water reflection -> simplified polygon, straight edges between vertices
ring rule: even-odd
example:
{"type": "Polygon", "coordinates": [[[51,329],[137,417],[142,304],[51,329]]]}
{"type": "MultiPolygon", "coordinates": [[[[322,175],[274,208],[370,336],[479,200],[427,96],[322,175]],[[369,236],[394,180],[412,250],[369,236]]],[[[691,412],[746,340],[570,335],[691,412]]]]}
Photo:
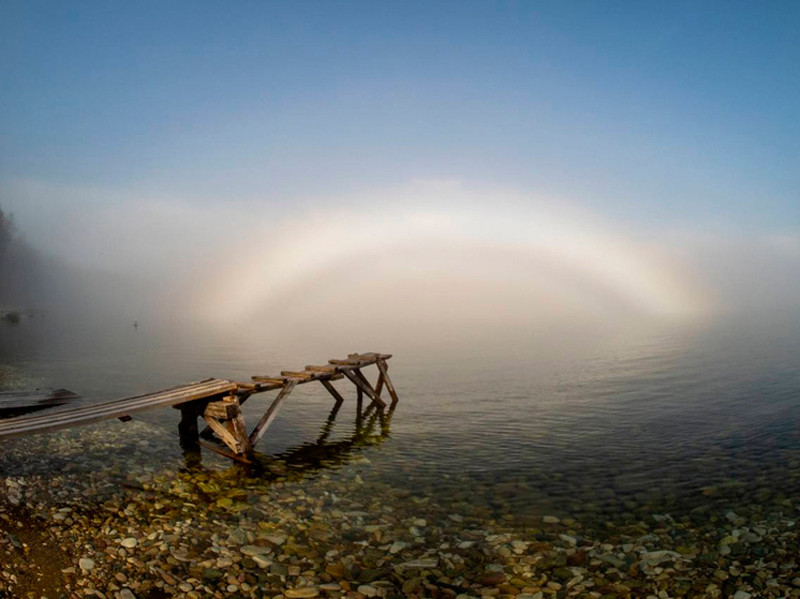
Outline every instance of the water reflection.
{"type": "MultiPolygon", "coordinates": [[[[59,333],[50,321],[31,318],[12,331],[0,328],[0,360],[16,386],[65,386],[94,401],[144,392],[211,375],[240,380],[256,372],[273,371],[356,349],[391,349],[404,409],[392,422],[391,443],[382,443],[388,436],[388,415],[364,408],[351,419],[358,397],[337,409],[324,389],[304,385],[282,409],[280,421],[259,444],[263,453],[249,469],[263,476],[291,476],[350,463],[342,474],[358,473],[364,479],[431,495],[439,501],[485,506],[493,515],[592,514],[605,517],[634,512],[641,506],[652,512],[691,513],[698,503],[727,502],[733,507],[762,504],[767,493],[777,503],[800,493],[800,413],[797,409],[800,385],[800,317],[775,323],[741,320],[681,326],[634,326],[537,336],[525,331],[499,339],[480,338],[458,344],[447,338],[438,342],[410,336],[403,342],[379,338],[378,331],[353,331],[342,348],[343,337],[280,338],[267,327],[219,330],[141,326],[136,333],[129,323],[100,330],[76,326],[59,333]],[[357,458],[371,444],[382,444],[366,461],[357,458]]],[[[140,416],[148,427],[138,439],[109,422],[73,435],[77,439],[102,433],[107,443],[121,443],[117,454],[97,452],[99,469],[124,454],[148,466],[230,469],[230,461],[205,451],[204,465],[188,464],[179,451],[175,410],[164,410],[140,416]]],[[[40,443],[27,439],[15,469],[28,472],[40,443]]],[[[259,417],[268,406],[254,398],[245,405],[246,418],[259,417]]],[[[54,459],[52,474],[64,466],[54,459]]],[[[93,457],[80,446],[80,458],[93,457]]]]}
{"type": "MultiPolygon", "coordinates": [[[[334,441],[330,440],[344,401],[339,401],[335,403],[314,441],[305,443],[274,455],[254,451],[247,461],[237,460],[239,466],[248,477],[268,480],[280,477],[301,477],[328,468],[337,468],[354,459],[362,449],[379,445],[390,437],[391,422],[396,406],[386,408],[376,408],[374,402],[365,408],[360,393],[358,397],[353,431],[348,437],[334,441]]],[[[220,439],[209,435],[204,442],[193,443],[185,438],[180,438],[184,461],[184,470],[191,472],[202,469],[202,448],[209,449],[225,457],[234,458],[220,439]]]]}

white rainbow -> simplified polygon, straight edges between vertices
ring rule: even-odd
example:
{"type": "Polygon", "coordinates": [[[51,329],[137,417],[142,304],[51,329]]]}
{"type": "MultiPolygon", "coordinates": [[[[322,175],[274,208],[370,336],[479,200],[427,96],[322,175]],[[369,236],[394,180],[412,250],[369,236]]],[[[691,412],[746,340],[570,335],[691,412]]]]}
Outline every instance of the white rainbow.
{"type": "MultiPolygon", "coordinates": [[[[590,219],[549,209],[499,202],[493,205],[454,207],[452,202],[445,207],[417,206],[392,210],[350,207],[337,210],[321,209],[297,218],[255,220],[253,230],[240,233],[226,259],[217,265],[213,285],[203,289],[199,305],[204,316],[240,319],[264,310],[276,302],[283,301],[300,288],[309,291],[318,280],[330,281],[330,273],[369,271],[353,290],[368,288],[371,276],[379,276],[385,281],[402,270],[405,283],[416,266],[429,273],[440,265],[443,279],[455,269],[479,282],[483,278],[497,284],[490,274],[508,267],[503,256],[521,258],[514,267],[517,280],[540,280],[556,273],[576,282],[573,300],[590,301],[593,295],[609,298],[629,311],[647,315],[686,314],[706,308],[702,293],[677,265],[651,244],[632,241],[630,237],[590,219]],[[491,259],[459,266],[453,255],[481,253],[484,249],[491,259]],[[380,270],[364,268],[372,262],[381,262],[380,270]]],[[[414,294],[413,286],[404,285],[404,294],[414,294]]]]}

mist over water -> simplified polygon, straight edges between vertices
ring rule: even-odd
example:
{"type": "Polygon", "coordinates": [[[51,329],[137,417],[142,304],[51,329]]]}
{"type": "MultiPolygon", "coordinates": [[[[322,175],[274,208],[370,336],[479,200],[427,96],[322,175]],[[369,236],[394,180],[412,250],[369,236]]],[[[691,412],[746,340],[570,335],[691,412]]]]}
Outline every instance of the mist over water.
{"type": "MultiPolygon", "coordinates": [[[[501,197],[490,206],[472,201],[468,194],[426,190],[388,210],[357,204],[312,210],[302,217],[253,215],[231,238],[171,254],[184,236],[211,235],[215,227],[202,215],[185,231],[187,214],[179,209],[155,211],[162,227],[178,231],[174,237],[151,239],[161,259],[153,264],[136,256],[140,241],[126,243],[124,230],[113,250],[120,263],[82,263],[78,297],[89,298],[46,316],[1,329],[0,342],[5,387],[56,386],[75,390],[87,402],[140,393],[211,376],[243,380],[361,351],[392,352],[391,373],[402,399],[382,444],[354,451],[371,462],[362,475],[430,492],[444,502],[476,502],[499,514],[583,513],[608,517],[646,499],[657,510],[691,509],[709,488],[722,488],[720,502],[746,502],[751,485],[779,487],[790,465],[800,460],[795,410],[800,384],[796,366],[800,350],[800,320],[791,272],[797,263],[791,240],[744,240],[737,248],[707,238],[705,248],[685,235],[679,248],[671,235],[640,236],[583,212],[501,197]],[[750,263],[735,263],[745,253],[750,263]]],[[[286,455],[316,440],[332,405],[326,391],[308,386],[299,388],[257,449],[267,455],[286,455]]],[[[330,430],[329,443],[347,442],[354,433],[352,396],[330,430]]],[[[139,417],[157,430],[175,431],[177,412],[167,409],[139,417]]],[[[269,399],[253,398],[244,409],[248,423],[260,418],[269,399]]]]}
{"type": "MultiPolygon", "coordinates": [[[[255,320],[237,325],[188,326],[182,321],[144,321],[136,331],[129,323],[93,325],[89,322],[55,323],[46,319],[25,321],[21,327],[4,330],[0,345],[4,365],[26,386],[63,386],[83,394],[85,402],[144,392],[212,375],[246,381],[253,374],[273,374],[355,351],[392,351],[391,372],[401,398],[384,443],[356,451],[344,461],[367,458],[370,465],[359,464],[364,477],[430,493],[443,502],[478,502],[498,514],[564,514],[611,517],[647,499],[652,509],[679,514],[706,500],[705,490],[719,487],[719,500],[730,507],[749,502],[748,493],[767,487],[785,495],[794,491],[786,470],[800,460],[796,405],[800,381],[796,366],[800,348],[800,318],[785,314],[757,321],[724,317],[702,320],[665,321],[651,318],[618,319],[611,325],[507,329],[477,328],[467,334],[442,337],[426,334],[389,337],[377,330],[358,328],[300,336],[255,320]]],[[[275,456],[295,451],[318,438],[332,405],[324,389],[309,385],[298,388],[257,450],[275,456]]],[[[168,455],[177,453],[177,411],[163,410],[136,417],[168,435],[159,450],[168,455]]],[[[354,432],[354,393],[339,382],[347,401],[332,427],[328,442],[346,441],[354,432]]],[[[270,401],[257,395],[244,406],[247,422],[256,422],[270,401]]]]}
{"type": "Polygon", "coordinates": [[[470,189],[458,183],[417,182],[407,186],[342,197],[321,197],[298,201],[300,211],[270,210],[263,205],[190,202],[174,198],[146,199],[132,197],[105,205],[100,191],[66,194],[76,202],[74,210],[57,209],[57,221],[41,231],[34,215],[48,212],[55,189],[24,186],[16,190],[28,208],[17,220],[31,244],[60,259],[59,270],[69,272],[74,285],[62,287],[50,303],[68,311],[72,306],[131,320],[141,316],[232,324],[262,317],[274,326],[308,327],[308,332],[336,321],[404,329],[415,324],[461,330],[487,326],[540,326],[578,321],[600,323],[630,316],[669,318],[796,308],[800,303],[800,242],[793,232],[677,228],[612,220],[575,202],[489,188],[470,189]],[[77,214],[91,209],[92,227],[83,227],[77,214]],[[87,195],[92,202],[76,200],[87,195]]]}
{"type": "MultiPolygon", "coordinates": [[[[496,191],[468,191],[454,184],[418,183],[383,194],[379,205],[360,198],[311,201],[300,214],[199,206],[173,201],[125,204],[100,219],[78,244],[60,251],[66,281],[45,315],[0,329],[3,387],[67,387],[89,402],[142,393],[212,376],[243,380],[365,351],[392,352],[391,373],[402,399],[397,411],[368,446],[353,445],[360,436],[351,395],[341,414],[326,424],[332,405],[324,388],[299,387],[257,449],[265,455],[360,469],[361,476],[428,493],[444,503],[472,502],[496,516],[557,513],[609,519],[645,503],[653,510],[680,513],[710,499],[732,507],[751,503],[754,488],[784,495],[793,491],[789,470],[800,461],[796,406],[800,385],[800,318],[797,270],[800,259],[794,237],[764,234],[741,237],[660,230],[647,232],[602,218],[579,206],[496,191]]],[[[141,450],[143,460],[178,454],[175,409],[139,415],[161,441],[141,450]]],[[[270,400],[257,395],[244,406],[247,422],[257,422],[270,400]]]]}

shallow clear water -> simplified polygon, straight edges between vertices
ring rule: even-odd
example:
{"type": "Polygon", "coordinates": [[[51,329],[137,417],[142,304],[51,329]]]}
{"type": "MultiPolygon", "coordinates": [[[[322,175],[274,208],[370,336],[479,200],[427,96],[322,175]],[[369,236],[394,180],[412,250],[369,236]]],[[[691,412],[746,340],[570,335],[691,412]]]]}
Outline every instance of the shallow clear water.
{"type": "MultiPolygon", "coordinates": [[[[729,506],[781,501],[800,490],[800,319],[786,315],[772,318],[731,318],[700,322],[631,323],[581,330],[542,329],[458,337],[458,342],[429,336],[415,343],[413,334],[383,341],[377,331],[348,337],[323,334],[314,337],[277,334],[267,325],[239,325],[225,329],[143,322],[139,328],[112,320],[61,323],[50,317],[27,318],[17,326],[0,326],[0,383],[6,387],[67,387],[89,402],[149,391],[213,375],[248,380],[251,375],[296,369],[353,351],[393,352],[389,368],[402,400],[390,421],[368,421],[368,444],[355,424],[354,391],[344,380],[336,384],[349,400],[333,421],[327,422],[333,401],[321,386],[305,385],[297,389],[257,449],[293,463],[358,469],[362,476],[432,494],[444,502],[485,505],[488,514],[578,514],[607,518],[636,509],[673,512],[690,509],[700,502],[717,501],[729,506]]],[[[93,434],[107,430],[127,452],[141,452],[142,461],[177,455],[177,411],[167,409],[140,416],[159,433],[150,448],[139,439],[123,440],[121,423],[93,425],[93,434]]],[[[271,396],[253,396],[244,410],[251,427],[267,407],[271,396]]]]}

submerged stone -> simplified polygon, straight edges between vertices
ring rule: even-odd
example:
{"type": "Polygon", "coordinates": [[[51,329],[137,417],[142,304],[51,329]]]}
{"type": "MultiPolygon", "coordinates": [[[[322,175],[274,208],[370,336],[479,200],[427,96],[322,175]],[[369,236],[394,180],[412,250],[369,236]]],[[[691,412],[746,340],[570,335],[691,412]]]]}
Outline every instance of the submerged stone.
{"type": "Polygon", "coordinates": [[[288,599],[307,598],[311,598],[319,596],[319,588],[312,586],[308,587],[303,587],[284,591],[284,596],[288,599]]]}
{"type": "Polygon", "coordinates": [[[96,565],[95,561],[89,558],[81,558],[79,561],[79,566],[82,570],[86,571],[90,571],[94,569],[96,565]]]}

